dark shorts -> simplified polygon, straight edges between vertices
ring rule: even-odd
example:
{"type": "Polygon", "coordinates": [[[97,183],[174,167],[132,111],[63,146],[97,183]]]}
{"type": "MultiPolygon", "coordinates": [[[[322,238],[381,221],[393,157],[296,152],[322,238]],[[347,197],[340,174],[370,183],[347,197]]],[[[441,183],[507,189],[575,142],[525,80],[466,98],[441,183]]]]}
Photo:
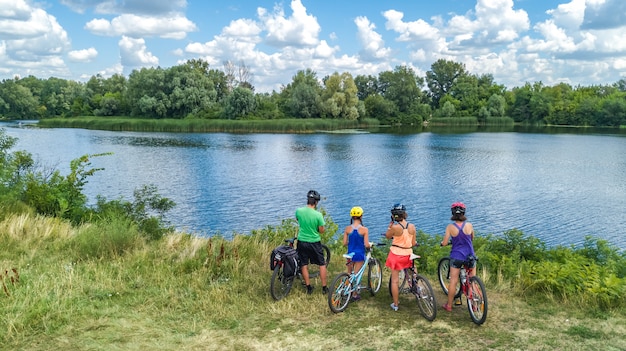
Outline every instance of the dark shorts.
{"type": "Polygon", "coordinates": [[[321,266],[325,266],[326,264],[324,255],[324,251],[322,247],[321,242],[307,243],[309,242],[301,242],[299,241],[297,245],[297,250],[300,260],[300,264],[303,266],[310,264],[313,264],[321,266]]]}
{"type": "MultiPolygon", "coordinates": [[[[466,264],[470,264],[468,260],[462,260],[451,258],[450,259],[450,266],[456,268],[464,268],[462,267],[466,264]]],[[[475,260],[472,266],[468,268],[474,268],[476,264],[475,260]]]]}

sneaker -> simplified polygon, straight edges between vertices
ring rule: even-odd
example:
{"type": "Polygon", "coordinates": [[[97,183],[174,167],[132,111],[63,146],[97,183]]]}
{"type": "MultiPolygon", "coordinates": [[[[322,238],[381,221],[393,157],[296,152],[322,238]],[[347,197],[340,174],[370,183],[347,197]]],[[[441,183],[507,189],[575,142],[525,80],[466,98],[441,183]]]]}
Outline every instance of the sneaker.
{"type": "Polygon", "coordinates": [[[442,305],[442,308],[447,311],[450,312],[452,311],[452,307],[450,306],[446,303],[447,304],[442,305]]]}
{"type": "Polygon", "coordinates": [[[325,286],[323,286],[322,289],[322,293],[324,294],[328,294],[328,290],[329,291],[327,287],[325,286]]]}
{"type": "Polygon", "coordinates": [[[361,296],[357,294],[358,295],[353,295],[351,298],[352,301],[359,301],[361,298],[361,296]]]}
{"type": "Polygon", "coordinates": [[[390,305],[390,306],[393,311],[398,311],[398,306],[393,303],[390,305]]]}
{"type": "Polygon", "coordinates": [[[314,290],[314,286],[307,286],[307,294],[312,294],[313,290],[314,290]]]}

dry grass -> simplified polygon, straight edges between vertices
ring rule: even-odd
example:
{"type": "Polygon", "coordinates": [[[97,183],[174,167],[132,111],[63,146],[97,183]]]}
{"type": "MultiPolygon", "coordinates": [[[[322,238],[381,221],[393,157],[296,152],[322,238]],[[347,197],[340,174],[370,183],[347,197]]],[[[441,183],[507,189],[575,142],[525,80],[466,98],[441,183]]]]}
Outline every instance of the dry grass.
{"type": "MultiPolygon", "coordinates": [[[[402,296],[398,313],[388,308],[391,301],[386,285],[390,273],[385,270],[383,287],[375,297],[364,291],[362,300],[349,306],[344,313],[332,314],[321,291],[319,279],[314,282],[316,289],[313,295],[307,295],[298,284],[284,300],[276,302],[270,298],[268,258],[273,245],[253,238],[238,236],[232,240],[199,238],[183,234],[173,234],[160,241],[136,246],[133,251],[109,258],[75,260],[71,244],[73,229],[63,222],[35,217],[12,217],[0,223],[0,263],[3,270],[14,266],[20,271],[20,282],[10,287],[10,295],[0,295],[0,349],[5,350],[262,350],[550,350],[626,350],[626,318],[623,311],[588,311],[584,307],[535,298],[526,299],[508,294],[509,285],[495,274],[482,273],[488,289],[489,309],[486,323],[479,327],[472,323],[465,305],[455,307],[451,313],[439,308],[436,320],[430,323],[422,317],[415,302],[408,295],[402,296]]],[[[444,296],[434,277],[429,277],[439,303],[443,304],[444,296]]],[[[345,267],[336,258],[330,268],[330,279],[345,267]]]]}

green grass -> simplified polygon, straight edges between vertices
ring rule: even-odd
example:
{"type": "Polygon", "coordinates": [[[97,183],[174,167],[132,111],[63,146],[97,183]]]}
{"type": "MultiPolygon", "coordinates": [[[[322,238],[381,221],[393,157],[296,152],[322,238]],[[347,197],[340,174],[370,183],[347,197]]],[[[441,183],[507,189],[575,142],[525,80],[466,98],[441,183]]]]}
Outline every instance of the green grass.
{"type": "MultiPolygon", "coordinates": [[[[427,322],[420,314],[415,301],[408,296],[401,296],[399,312],[391,311],[387,283],[389,272],[385,269],[381,291],[375,297],[364,291],[362,301],[349,305],[344,313],[332,314],[321,291],[319,279],[315,280],[316,289],[313,295],[307,295],[297,283],[289,296],[275,303],[269,295],[269,252],[285,238],[293,235],[290,226],[264,228],[248,236],[235,236],[231,241],[216,237],[210,239],[182,233],[173,233],[158,241],[147,241],[122,223],[112,222],[74,227],[61,220],[24,214],[7,216],[0,224],[0,273],[15,267],[19,274],[19,281],[10,282],[11,272],[2,276],[8,293],[0,293],[0,350],[13,350],[345,350],[626,350],[626,315],[623,308],[601,309],[563,300],[548,294],[527,296],[497,274],[483,269],[480,273],[488,288],[489,312],[485,325],[475,326],[471,321],[465,305],[454,308],[452,314],[439,309],[435,322],[427,322]],[[128,239],[121,234],[128,229],[128,239]]],[[[340,247],[336,247],[329,268],[329,279],[345,269],[340,247]]],[[[445,299],[438,283],[429,271],[423,271],[430,279],[440,305],[445,299]]]]}
{"type": "Polygon", "coordinates": [[[378,126],[379,122],[374,119],[368,119],[361,121],[357,121],[338,119],[287,119],[265,120],[234,120],[212,119],[143,119],[128,117],[76,117],[72,118],[57,118],[43,119],[39,121],[39,126],[50,128],[77,128],[118,131],[165,132],[228,132],[237,133],[252,132],[259,133],[263,132],[276,133],[310,133],[318,131],[329,131],[334,130],[364,128],[370,126],[378,126]]]}

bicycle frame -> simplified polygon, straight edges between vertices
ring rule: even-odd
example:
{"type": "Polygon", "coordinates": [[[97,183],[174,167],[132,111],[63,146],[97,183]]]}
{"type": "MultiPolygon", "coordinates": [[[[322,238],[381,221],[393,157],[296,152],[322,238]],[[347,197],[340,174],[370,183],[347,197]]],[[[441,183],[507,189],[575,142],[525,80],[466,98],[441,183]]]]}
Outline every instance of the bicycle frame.
{"type": "MultiPolygon", "coordinates": [[[[360,283],[367,267],[371,259],[371,249],[367,251],[364,262],[356,274],[353,268],[350,274],[350,280],[349,278],[351,288],[350,293],[360,290],[360,283]]],[[[344,254],[343,257],[346,258],[346,265],[353,263],[352,260],[354,253],[350,253],[348,254],[344,254]]]]}

